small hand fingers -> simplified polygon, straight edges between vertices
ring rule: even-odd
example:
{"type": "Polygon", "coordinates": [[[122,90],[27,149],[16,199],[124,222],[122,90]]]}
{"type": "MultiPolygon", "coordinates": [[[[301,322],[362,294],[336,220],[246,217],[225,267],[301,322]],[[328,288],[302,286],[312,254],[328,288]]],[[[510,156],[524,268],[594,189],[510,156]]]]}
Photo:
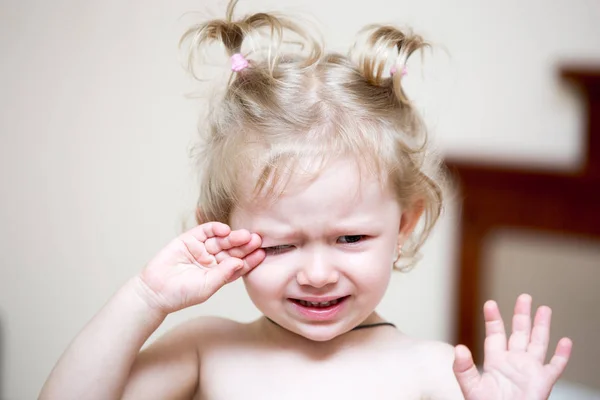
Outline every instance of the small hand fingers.
{"type": "Polygon", "coordinates": [[[207,270],[205,281],[205,292],[204,296],[207,299],[223,286],[228,283],[233,281],[235,276],[238,271],[243,268],[244,264],[241,260],[234,258],[229,258],[207,270]]]}
{"type": "Polygon", "coordinates": [[[230,232],[227,236],[223,237],[216,237],[208,238],[204,243],[206,248],[209,253],[215,255],[224,250],[227,250],[247,244],[253,237],[247,230],[242,229],[230,232]]]}
{"type": "Polygon", "coordinates": [[[496,302],[489,300],[484,305],[484,314],[486,333],[486,337],[484,343],[485,360],[489,360],[490,356],[498,352],[506,351],[506,337],[504,324],[496,302]]]}
{"type": "Polygon", "coordinates": [[[215,256],[218,262],[219,262],[228,257],[234,257],[242,259],[257,249],[261,246],[262,240],[258,234],[252,234],[250,240],[246,243],[242,245],[237,247],[233,247],[227,250],[224,250],[216,254],[215,256]]]}
{"type": "Polygon", "coordinates": [[[234,275],[230,278],[230,282],[234,281],[240,277],[245,275],[256,267],[264,260],[265,256],[265,252],[261,249],[257,249],[242,260],[243,262],[243,267],[236,271],[234,275]]]}
{"type": "Polygon", "coordinates": [[[191,235],[199,241],[203,242],[212,237],[221,237],[226,236],[231,233],[231,228],[227,225],[223,223],[219,222],[209,222],[197,226],[187,231],[182,235],[191,235]]]}
{"type": "Polygon", "coordinates": [[[511,351],[526,351],[528,345],[530,341],[531,329],[531,307],[532,299],[530,295],[526,294],[522,294],[518,298],[515,305],[514,314],[512,322],[512,333],[509,340],[508,349],[511,351]]]}
{"type": "Polygon", "coordinates": [[[534,325],[531,334],[531,340],[527,348],[527,352],[532,354],[542,365],[545,361],[548,345],[550,333],[551,318],[552,310],[548,307],[542,306],[537,309],[534,321],[534,325]]]}
{"type": "Polygon", "coordinates": [[[564,371],[569,360],[572,350],[573,342],[568,338],[563,338],[558,342],[555,353],[550,362],[546,367],[554,381],[556,381],[564,371]]]}
{"type": "Polygon", "coordinates": [[[455,347],[455,359],[453,365],[453,370],[464,397],[467,398],[469,394],[474,388],[478,386],[480,379],[480,375],[474,363],[470,350],[465,345],[459,345],[455,347]]]}
{"type": "Polygon", "coordinates": [[[207,252],[203,242],[199,241],[196,237],[187,234],[183,234],[178,238],[196,262],[204,266],[209,266],[217,263],[214,256],[207,252]]]}
{"type": "Polygon", "coordinates": [[[251,253],[246,256],[243,260],[248,268],[247,272],[253,269],[259,265],[265,259],[266,255],[264,249],[256,249],[251,253]]]}

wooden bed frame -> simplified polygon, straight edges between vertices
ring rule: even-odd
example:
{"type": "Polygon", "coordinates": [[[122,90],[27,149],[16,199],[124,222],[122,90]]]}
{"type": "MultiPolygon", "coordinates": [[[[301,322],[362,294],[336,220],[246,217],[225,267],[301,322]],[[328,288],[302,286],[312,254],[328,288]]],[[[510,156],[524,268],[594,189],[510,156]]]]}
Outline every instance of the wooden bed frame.
{"type": "Polygon", "coordinates": [[[459,275],[457,297],[457,324],[454,341],[467,345],[472,351],[476,362],[481,364],[479,325],[483,326],[481,296],[481,276],[484,246],[487,234],[498,228],[513,228],[563,233],[591,238],[600,239],[600,68],[579,68],[564,68],[560,74],[561,78],[579,86],[583,92],[587,108],[587,146],[585,159],[580,170],[573,173],[550,173],[472,164],[447,160],[446,164],[459,187],[461,214],[459,248],[459,275]]]}

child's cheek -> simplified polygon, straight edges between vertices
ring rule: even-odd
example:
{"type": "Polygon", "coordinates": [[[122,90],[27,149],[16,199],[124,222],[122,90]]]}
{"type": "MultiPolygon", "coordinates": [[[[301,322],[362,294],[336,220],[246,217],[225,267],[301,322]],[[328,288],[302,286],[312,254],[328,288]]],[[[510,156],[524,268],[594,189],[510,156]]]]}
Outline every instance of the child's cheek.
{"type": "Polygon", "coordinates": [[[289,270],[279,263],[277,263],[268,257],[249,273],[244,276],[244,281],[249,290],[264,292],[271,292],[280,290],[281,286],[286,284],[293,277],[289,270]]]}

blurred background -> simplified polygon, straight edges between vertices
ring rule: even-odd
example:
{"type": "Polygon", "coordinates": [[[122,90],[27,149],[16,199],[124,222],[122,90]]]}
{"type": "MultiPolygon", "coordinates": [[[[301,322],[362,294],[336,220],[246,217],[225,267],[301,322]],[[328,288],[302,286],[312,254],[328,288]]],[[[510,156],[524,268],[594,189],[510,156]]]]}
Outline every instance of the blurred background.
{"type": "MultiPolygon", "coordinates": [[[[80,1],[4,0],[0,2],[0,308],[0,399],[35,399],[51,369],[75,335],[118,288],[181,230],[182,221],[191,220],[197,188],[189,151],[196,138],[196,126],[204,103],[187,95],[202,87],[184,72],[177,45],[180,36],[193,22],[224,15],[226,0],[182,1],[80,1]]],[[[239,12],[274,10],[311,17],[318,24],[330,50],[346,52],[359,29],[373,21],[408,26],[432,42],[435,51],[409,70],[405,85],[427,120],[434,141],[447,159],[563,174],[580,168],[585,150],[585,97],[559,77],[560,67],[583,62],[600,67],[600,3],[595,0],[574,0],[481,2],[476,0],[372,1],[367,3],[336,0],[240,0],[239,12]]],[[[531,291],[536,305],[547,304],[566,317],[554,329],[555,337],[572,335],[576,351],[561,388],[569,399],[600,398],[597,362],[600,352],[596,337],[600,324],[597,284],[600,280],[600,240],[504,229],[485,242],[483,295],[498,298],[507,316],[518,293],[531,291]]],[[[457,329],[461,199],[457,194],[423,251],[424,258],[411,273],[396,273],[379,311],[406,333],[424,338],[455,342],[457,329]]],[[[221,315],[245,322],[260,316],[246,296],[240,281],[226,287],[205,304],[171,315],[150,341],[182,321],[198,315],[221,315]]],[[[218,68],[228,69],[227,58],[213,60],[218,68]]]]}

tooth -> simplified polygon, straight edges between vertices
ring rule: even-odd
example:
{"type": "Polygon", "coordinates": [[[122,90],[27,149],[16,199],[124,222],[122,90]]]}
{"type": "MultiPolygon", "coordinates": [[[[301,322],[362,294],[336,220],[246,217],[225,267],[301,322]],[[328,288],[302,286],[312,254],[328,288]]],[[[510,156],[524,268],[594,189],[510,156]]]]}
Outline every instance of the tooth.
{"type": "Polygon", "coordinates": [[[302,300],[298,299],[298,303],[303,306],[308,307],[326,307],[338,304],[340,300],[338,299],[328,301],[324,302],[317,302],[302,300]]]}

